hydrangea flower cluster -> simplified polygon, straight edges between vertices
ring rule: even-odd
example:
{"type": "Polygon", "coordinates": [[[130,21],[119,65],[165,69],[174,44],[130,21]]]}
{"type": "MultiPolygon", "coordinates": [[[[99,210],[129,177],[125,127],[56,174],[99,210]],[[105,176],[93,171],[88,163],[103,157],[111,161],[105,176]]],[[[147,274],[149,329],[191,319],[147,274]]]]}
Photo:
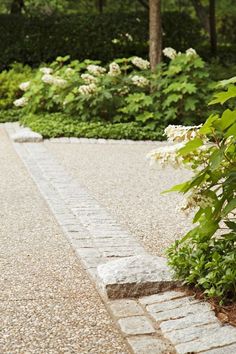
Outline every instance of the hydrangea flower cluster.
{"type": "Polygon", "coordinates": [[[50,74],[54,71],[50,68],[46,67],[43,67],[38,70],[44,74],[50,74]]]}
{"type": "Polygon", "coordinates": [[[24,92],[28,90],[30,86],[30,81],[26,81],[28,82],[22,82],[19,86],[20,90],[24,91],[24,92]]]}
{"type": "Polygon", "coordinates": [[[109,66],[109,70],[108,75],[113,76],[114,76],[114,77],[119,75],[121,74],[121,70],[119,65],[115,62],[112,62],[109,66]]]}
{"type": "Polygon", "coordinates": [[[149,85],[149,80],[142,76],[138,75],[135,75],[131,77],[131,79],[134,85],[138,86],[139,87],[145,87],[149,85]]]}
{"type": "Polygon", "coordinates": [[[167,135],[168,141],[175,142],[179,142],[191,140],[197,137],[199,129],[200,129],[202,125],[194,126],[171,125],[170,125],[166,128],[165,129],[165,134],[167,135]]]}
{"type": "Polygon", "coordinates": [[[140,69],[145,70],[149,68],[150,66],[150,65],[149,61],[143,59],[139,57],[135,57],[131,59],[132,64],[139,68],[140,69]]]}
{"type": "Polygon", "coordinates": [[[92,84],[97,82],[97,78],[90,74],[86,73],[84,74],[82,74],[81,77],[84,81],[86,84],[92,84]]]}
{"type": "Polygon", "coordinates": [[[179,208],[179,210],[187,214],[192,210],[196,209],[198,207],[205,208],[212,205],[213,201],[213,200],[211,197],[204,195],[204,191],[200,190],[194,189],[192,193],[184,199],[183,200],[179,208]]]}
{"type": "Polygon", "coordinates": [[[92,83],[88,85],[81,85],[78,90],[79,91],[81,95],[83,95],[87,96],[92,94],[96,92],[97,86],[93,83],[92,83]]]}
{"type": "Polygon", "coordinates": [[[186,55],[189,56],[196,56],[197,54],[197,52],[192,48],[190,48],[186,50],[186,55]]]}
{"type": "Polygon", "coordinates": [[[170,47],[166,47],[163,51],[164,56],[165,56],[172,60],[177,56],[177,54],[176,50],[170,47]]]}
{"type": "Polygon", "coordinates": [[[179,143],[169,146],[162,146],[154,150],[147,154],[147,158],[151,160],[151,163],[157,162],[163,167],[169,165],[175,168],[179,168],[181,165],[183,160],[182,157],[177,154],[178,150],[184,146],[184,143],[179,143]]]}
{"type": "Polygon", "coordinates": [[[54,85],[60,87],[64,87],[67,83],[67,81],[63,79],[58,77],[54,77],[53,75],[49,74],[44,74],[42,77],[42,81],[47,84],[54,85]]]}
{"type": "Polygon", "coordinates": [[[99,76],[105,73],[106,71],[106,69],[102,67],[97,65],[91,64],[92,65],[88,65],[87,68],[88,72],[92,74],[92,75],[99,76]]]}
{"type": "Polygon", "coordinates": [[[23,107],[27,105],[28,101],[29,100],[25,97],[22,97],[18,99],[13,102],[16,107],[23,107]]]}

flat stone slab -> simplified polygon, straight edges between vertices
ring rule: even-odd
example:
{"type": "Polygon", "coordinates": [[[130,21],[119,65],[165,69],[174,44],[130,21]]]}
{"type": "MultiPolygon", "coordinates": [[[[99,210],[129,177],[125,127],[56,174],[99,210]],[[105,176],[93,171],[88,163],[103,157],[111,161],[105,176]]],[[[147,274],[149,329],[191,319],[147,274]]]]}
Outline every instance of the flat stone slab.
{"type": "Polygon", "coordinates": [[[137,297],[150,295],[173,288],[178,283],[173,279],[165,258],[161,257],[145,255],[137,255],[139,256],[126,257],[99,265],[97,268],[100,284],[109,299],[116,299],[130,297],[137,297]]]}
{"type": "Polygon", "coordinates": [[[21,143],[30,142],[30,143],[35,142],[41,142],[43,139],[42,135],[38,133],[32,131],[31,129],[27,128],[22,128],[16,133],[11,135],[11,139],[15,142],[21,143]]]}

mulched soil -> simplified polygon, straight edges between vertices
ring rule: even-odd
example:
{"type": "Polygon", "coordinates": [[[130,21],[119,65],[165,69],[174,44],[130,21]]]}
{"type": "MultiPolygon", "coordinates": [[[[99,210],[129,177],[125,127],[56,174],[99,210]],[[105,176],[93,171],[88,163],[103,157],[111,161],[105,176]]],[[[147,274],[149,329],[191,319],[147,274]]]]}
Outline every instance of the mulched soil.
{"type": "Polygon", "coordinates": [[[187,286],[183,286],[177,289],[181,290],[179,291],[184,291],[187,295],[192,296],[193,296],[198,299],[201,300],[207,301],[211,306],[219,320],[224,324],[227,323],[231,325],[236,327],[236,302],[229,302],[222,305],[219,304],[219,300],[215,298],[210,298],[210,299],[205,296],[202,290],[194,288],[194,287],[187,286]]]}

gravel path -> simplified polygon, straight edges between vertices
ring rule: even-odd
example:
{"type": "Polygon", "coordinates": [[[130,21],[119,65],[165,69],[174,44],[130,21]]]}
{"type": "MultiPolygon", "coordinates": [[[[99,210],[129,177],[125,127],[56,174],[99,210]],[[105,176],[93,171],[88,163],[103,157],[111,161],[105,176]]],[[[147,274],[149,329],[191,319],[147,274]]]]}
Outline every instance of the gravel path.
{"type": "Polygon", "coordinates": [[[134,144],[129,145],[121,144],[93,144],[54,143],[47,141],[44,143],[49,150],[66,168],[70,173],[88,188],[93,196],[104,206],[109,209],[114,218],[127,228],[142,241],[146,249],[153,254],[163,254],[165,248],[177,238],[184,234],[190,226],[190,221],[176,209],[182,198],[175,193],[160,195],[161,192],[175,184],[180,183],[187,179],[190,175],[189,171],[183,170],[175,170],[171,168],[162,169],[156,166],[150,167],[148,162],[145,158],[147,153],[159,144],[150,144],[146,145],[134,144]]]}
{"type": "Polygon", "coordinates": [[[4,131],[0,125],[0,158],[1,162],[0,175],[1,224],[0,229],[0,286],[1,290],[0,299],[0,353],[20,354],[25,353],[49,354],[92,353],[129,353],[120,334],[113,323],[104,305],[75,255],[51,214],[48,208],[22,164],[17,157],[4,131]]]}

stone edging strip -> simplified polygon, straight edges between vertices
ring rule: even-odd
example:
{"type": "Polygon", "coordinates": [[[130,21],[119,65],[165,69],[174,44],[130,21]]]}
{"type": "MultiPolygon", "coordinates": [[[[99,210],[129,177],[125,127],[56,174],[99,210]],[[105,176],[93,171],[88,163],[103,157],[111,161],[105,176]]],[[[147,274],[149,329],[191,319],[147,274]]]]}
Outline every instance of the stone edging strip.
{"type": "MultiPolygon", "coordinates": [[[[228,325],[222,326],[215,316],[208,303],[204,303],[177,291],[167,291],[159,294],[131,299],[108,300],[98,286],[99,293],[103,298],[109,311],[135,354],[148,354],[173,353],[186,354],[191,352],[196,353],[219,354],[236,353],[236,328],[228,325]]],[[[53,159],[43,144],[28,143],[22,144],[14,143],[14,148],[22,160],[53,213],[75,251],[94,281],[98,284],[97,266],[118,258],[118,262],[124,257],[134,257],[147,256],[146,252],[136,239],[121,227],[95,199],[90,195],[86,189],[71,178],[60,164],[53,159]]],[[[5,128],[10,135],[18,131],[18,124],[5,124],[5,128]]]]}

